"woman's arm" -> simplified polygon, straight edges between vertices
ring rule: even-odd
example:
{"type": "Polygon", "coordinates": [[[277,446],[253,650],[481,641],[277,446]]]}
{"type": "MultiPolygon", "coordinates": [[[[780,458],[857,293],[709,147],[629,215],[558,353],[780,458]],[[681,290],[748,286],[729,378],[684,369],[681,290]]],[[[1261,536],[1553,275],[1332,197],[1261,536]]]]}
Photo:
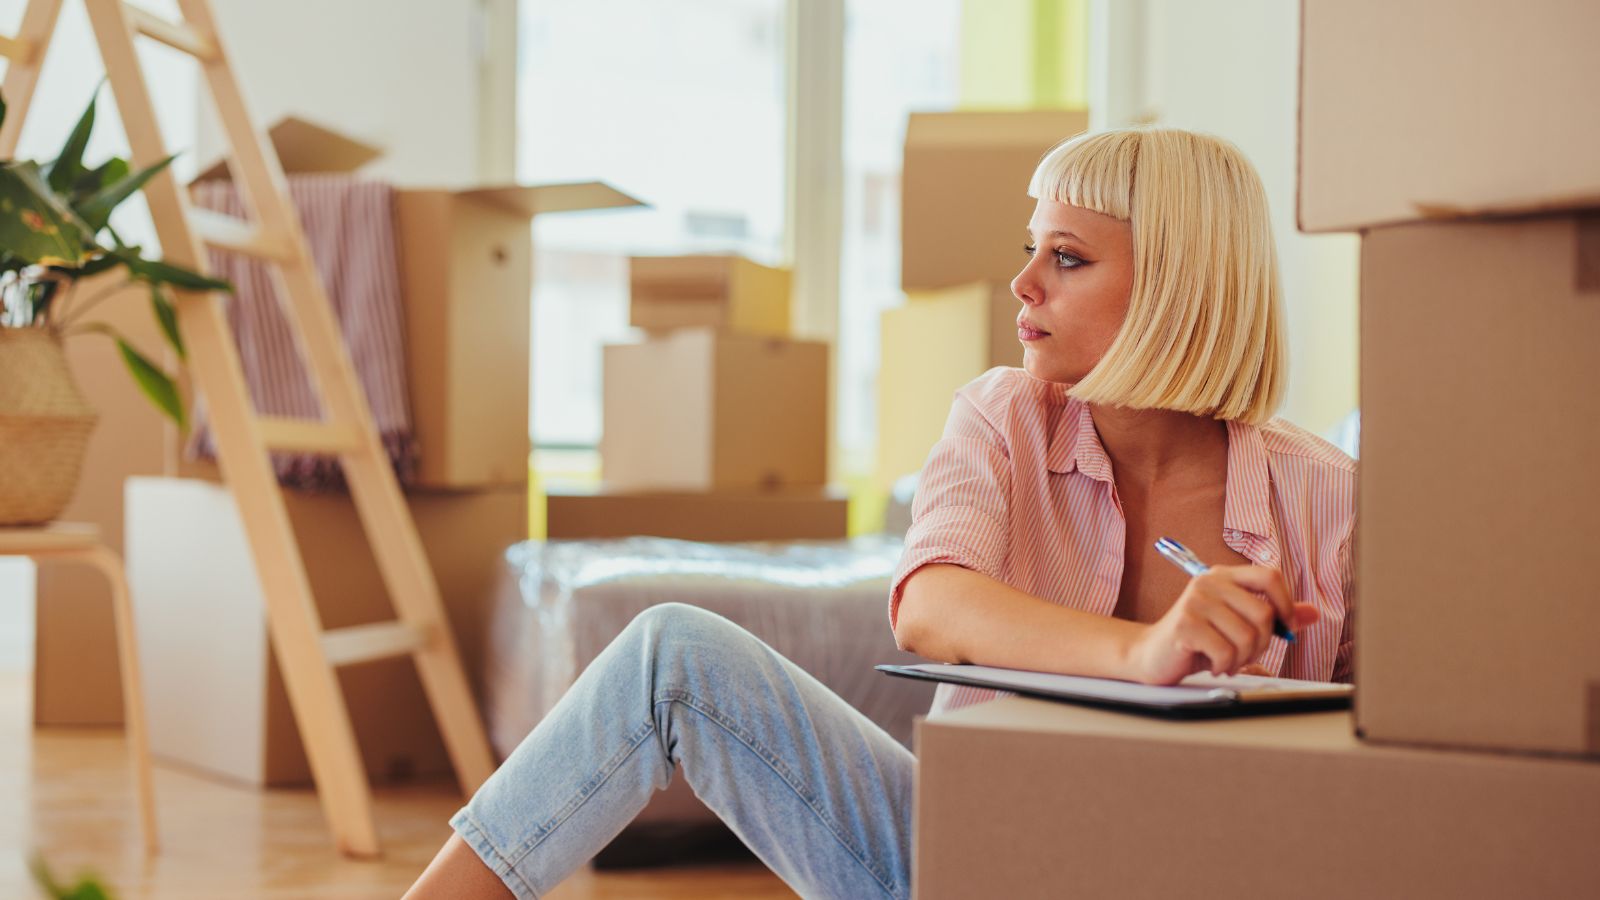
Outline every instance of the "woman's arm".
{"type": "Polygon", "coordinates": [[[1127,680],[1153,684],[1173,684],[1195,671],[1235,674],[1264,651],[1271,636],[1275,617],[1295,629],[1310,625],[1320,617],[1314,604],[1294,603],[1279,572],[1258,566],[1219,566],[1191,579],[1170,609],[1156,623],[1144,624],[1059,606],[1017,590],[983,574],[956,565],[940,564],[921,567],[904,581],[894,632],[900,648],[934,660],[1127,680]]]}
{"type": "Polygon", "coordinates": [[[932,660],[1132,680],[1130,649],[1144,625],[1061,606],[1011,587],[984,574],[957,565],[938,564],[921,567],[904,582],[894,632],[899,648],[932,660]]]}

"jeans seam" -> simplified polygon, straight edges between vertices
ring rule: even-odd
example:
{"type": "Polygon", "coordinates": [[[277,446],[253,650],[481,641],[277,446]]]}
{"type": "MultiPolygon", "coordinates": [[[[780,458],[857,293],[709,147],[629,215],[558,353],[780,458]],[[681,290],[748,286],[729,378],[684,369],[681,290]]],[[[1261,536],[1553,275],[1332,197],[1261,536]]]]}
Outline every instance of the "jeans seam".
{"type": "Polygon", "coordinates": [[[801,785],[796,783],[799,779],[779,765],[774,754],[763,745],[748,736],[726,717],[709,704],[687,691],[672,689],[660,692],[653,704],[678,702],[702,715],[731,735],[764,762],[814,814],[826,827],[839,845],[846,850],[857,863],[862,866],[891,898],[897,896],[890,880],[865,858],[866,854],[843,836],[841,827],[809,797],[801,785]]]}
{"type": "Polygon", "coordinates": [[[462,838],[503,882],[514,877],[523,889],[536,900],[543,895],[518,870],[517,864],[501,851],[489,833],[477,820],[475,815],[468,809],[463,809],[454,818],[451,824],[462,838]]]}
{"type": "Polygon", "coordinates": [[[524,844],[508,858],[513,866],[519,866],[524,859],[573,815],[609,781],[610,777],[643,745],[656,730],[653,721],[646,723],[628,737],[629,743],[599,767],[591,777],[584,782],[564,806],[537,828],[524,844]]]}

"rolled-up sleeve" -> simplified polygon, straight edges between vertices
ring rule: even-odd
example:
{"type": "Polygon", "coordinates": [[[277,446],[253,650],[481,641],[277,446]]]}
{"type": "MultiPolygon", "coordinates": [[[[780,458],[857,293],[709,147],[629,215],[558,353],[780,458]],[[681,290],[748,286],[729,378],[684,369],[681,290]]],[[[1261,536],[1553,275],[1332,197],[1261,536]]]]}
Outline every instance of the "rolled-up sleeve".
{"type": "Polygon", "coordinates": [[[954,564],[1000,579],[1009,553],[1010,459],[1005,439],[964,390],[958,393],[941,439],[936,443],[918,479],[912,517],[902,557],[890,584],[889,613],[891,628],[895,626],[904,583],[912,573],[929,564],[954,564]]]}

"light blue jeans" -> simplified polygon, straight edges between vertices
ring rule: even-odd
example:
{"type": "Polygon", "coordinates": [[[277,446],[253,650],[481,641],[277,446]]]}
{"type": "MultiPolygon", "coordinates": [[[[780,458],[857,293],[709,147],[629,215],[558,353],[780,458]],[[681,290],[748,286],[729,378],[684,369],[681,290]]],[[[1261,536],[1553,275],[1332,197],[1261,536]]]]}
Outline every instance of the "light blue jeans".
{"type": "Polygon", "coordinates": [[[680,769],[694,791],[764,863],[804,898],[909,898],[914,757],[907,749],[826,687],[741,627],[717,614],[673,602],[645,610],[591,663],[561,700],[450,823],[519,899],[543,895],[596,855],[680,769]]]}

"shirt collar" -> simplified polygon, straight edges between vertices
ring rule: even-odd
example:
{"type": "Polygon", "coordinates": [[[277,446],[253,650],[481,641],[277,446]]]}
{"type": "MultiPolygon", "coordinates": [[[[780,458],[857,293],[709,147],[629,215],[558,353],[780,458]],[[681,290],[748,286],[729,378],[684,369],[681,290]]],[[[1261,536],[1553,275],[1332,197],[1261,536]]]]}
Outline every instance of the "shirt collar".
{"type": "MultiPolygon", "coordinates": [[[[1227,424],[1229,445],[1224,517],[1224,536],[1230,545],[1252,544],[1242,538],[1249,535],[1262,543],[1240,552],[1258,562],[1277,559],[1276,535],[1271,509],[1271,484],[1264,441],[1258,427],[1230,419],[1227,424]]],[[[1054,473],[1080,472],[1104,483],[1114,483],[1111,462],[1096,432],[1088,404],[1067,396],[1053,429],[1045,460],[1047,469],[1054,473]]]]}

